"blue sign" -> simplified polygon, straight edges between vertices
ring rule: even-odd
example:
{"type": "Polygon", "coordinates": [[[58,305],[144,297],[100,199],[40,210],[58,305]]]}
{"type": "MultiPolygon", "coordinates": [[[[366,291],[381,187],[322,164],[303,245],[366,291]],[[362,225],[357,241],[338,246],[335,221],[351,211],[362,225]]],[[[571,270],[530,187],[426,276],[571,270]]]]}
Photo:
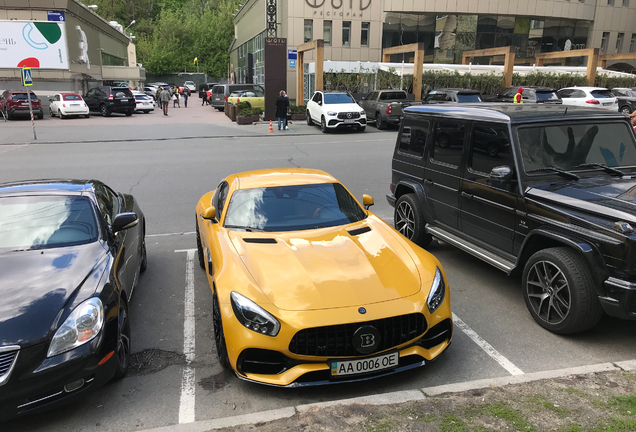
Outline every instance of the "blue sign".
{"type": "Polygon", "coordinates": [[[293,60],[291,59],[296,60],[297,58],[297,50],[288,50],[288,59],[293,60]]]}
{"type": "Polygon", "coordinates": [[[295,68],[296,66],[296,60],[294,59],[290,59],[289,62],[289,67],[291,68],[295,68]]]}
{"type": "Polygon", "coordinates": [[[48,21],[65,22],[65,12],[63,11],[47,11],[47,17],[48,21]]]}
{"type": "Polygon", "coordinates": [[[32,86],[33,84],[32,76],[31,72],[31,68],[27,67],[23,67],[21,71],[23,86],[32,86]]]}

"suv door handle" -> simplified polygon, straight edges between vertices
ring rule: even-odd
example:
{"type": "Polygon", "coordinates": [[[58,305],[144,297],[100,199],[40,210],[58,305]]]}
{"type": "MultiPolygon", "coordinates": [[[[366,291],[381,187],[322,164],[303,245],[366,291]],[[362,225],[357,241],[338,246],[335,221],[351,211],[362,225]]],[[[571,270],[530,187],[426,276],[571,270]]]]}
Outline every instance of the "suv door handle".
{"type": "Polygon", "coordinates": [[[425,183],[429,184],[431,185],[435,183],[433,181],[429,179],[425,179],[424,182],[425,183]]]}
{"type": "Polygon", "coordinates": [[[464,197],[468,199],[472,199],[473,197],[473,195],[462,191],[461,193],[462,197],[464,197]]]}

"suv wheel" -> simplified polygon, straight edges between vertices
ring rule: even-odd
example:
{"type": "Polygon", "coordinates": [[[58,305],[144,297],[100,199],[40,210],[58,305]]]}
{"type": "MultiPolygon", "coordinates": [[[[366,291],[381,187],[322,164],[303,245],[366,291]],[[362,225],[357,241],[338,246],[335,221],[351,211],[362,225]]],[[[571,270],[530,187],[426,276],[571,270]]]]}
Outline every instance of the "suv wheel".
{"type": "Polygon", "coordinates": [[[130,111],[126,111],[125,114],[127,116],[132,116],[133,112],[132,110],[128,110],[130,111]]]}
{"type": "Polygon", "coordinates": [[[309,110],[307,110],[306,115],[306,121],[308,126],[312,126],[313,125],[313,121],[310,114],[309,110]]]}
{"type": "Polygon", "coordinates": [[[432,240],[432,236],[425,231],[425,223],[420,204],[415,194],[412,193],[403,195],[397,200],[394,212],[394,228],[408,239],[425,248],[432,240]]]}
{"type": "Polygon", "coordinates": [[[323,133],[327,133],[328,131],[327,125],[326,124],[326,120],[324,116],[322,116],[321,119],[321,123],[320,125],[322,134],[323,133]]]}
{"type": "Polygon", "coordinates": [[[620,112],[627,115],[630,115],[632,111],[630,107],[628,105],[624,105],[626,106],[621,107],[620,112]]]}
{"type": "Polygon", "coordinates": [[[585,260],[575,251],[566,247],[541,250],[533,255],[525,266],[522,278],[524,298],[527,306],[532,316],[539,325],[556,334],[569,334],[584,331],[594,326],[601,318],[603,310],[598,300],[592,276],[585,260]]]}
{"type": "Polygon", "coordinates": [[[382,130],[386,129],[388,127],[382,122],[382,118],[380,113],[376,113],[375,120],[375,125],[377,129],[382,130]]]}
{"type": "Polygon", "coordinates": [[[110,111],[106,105],[101,105],[100,108],[100,112],[102,116],[107,117],[111,115],[110,111]]]}

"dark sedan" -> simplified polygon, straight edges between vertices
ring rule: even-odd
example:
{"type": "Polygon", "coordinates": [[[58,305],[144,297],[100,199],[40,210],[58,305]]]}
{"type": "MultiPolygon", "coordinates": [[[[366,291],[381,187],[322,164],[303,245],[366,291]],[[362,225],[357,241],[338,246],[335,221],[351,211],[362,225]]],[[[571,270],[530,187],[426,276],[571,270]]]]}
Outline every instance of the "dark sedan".
{"type": "Polygon", "coordinates": [[[618,110],[623,113],[627,115],[631,114],[636,108],[636,90],[629,88],[614,88],[610,90],[618,99],[618,103],[619,105],[618,110]]]}
{"type": "Polygon", "coordinates": [[[65,181],[40,181],[0,184],[0,334],[0,419],[49,408],[75,400],[80,400],[113,378],[122,378],[128,370],[130,354],[129,300],[147,264],[145,241],[145,218],[133,196],[115,192],[99,181],[65,181]]]}

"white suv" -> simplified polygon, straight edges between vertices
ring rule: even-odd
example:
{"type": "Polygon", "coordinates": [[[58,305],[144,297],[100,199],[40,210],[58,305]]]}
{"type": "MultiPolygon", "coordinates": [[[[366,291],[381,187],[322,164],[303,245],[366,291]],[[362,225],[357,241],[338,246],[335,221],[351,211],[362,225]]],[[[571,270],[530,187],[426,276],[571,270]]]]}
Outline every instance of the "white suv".
{"type": "Polygon", "coordinates": [[[568,87],[559,90],[557,93],[562,100],[562,105],[567,106],[572,106],[598,108],[616,111],[618,110],[618,99],[611,91],[606,88],[596,87],[568,87]]]}
{"type": "Polygon", "coordinates": [[[311,99],[307,102],[307,124],[312,125],[316,123],[320,124],[321,130],[324,134],[331,129],[349,127],[354,127],[359,131],[364,131],[366,127],[367,121],[365,110],[347,93],[339,92],[332,92],[316,91],[311,99]]]}

